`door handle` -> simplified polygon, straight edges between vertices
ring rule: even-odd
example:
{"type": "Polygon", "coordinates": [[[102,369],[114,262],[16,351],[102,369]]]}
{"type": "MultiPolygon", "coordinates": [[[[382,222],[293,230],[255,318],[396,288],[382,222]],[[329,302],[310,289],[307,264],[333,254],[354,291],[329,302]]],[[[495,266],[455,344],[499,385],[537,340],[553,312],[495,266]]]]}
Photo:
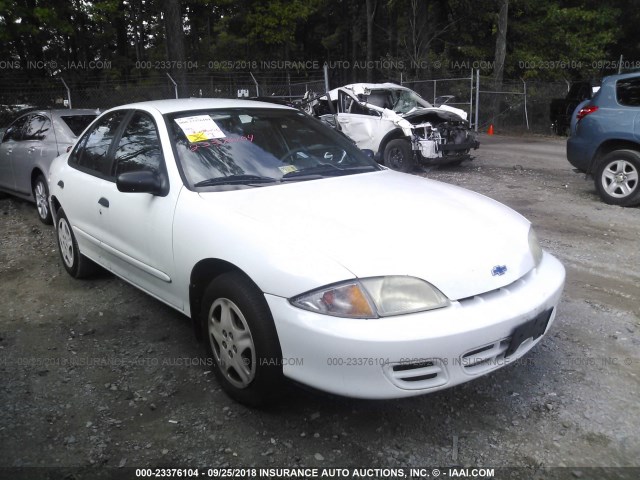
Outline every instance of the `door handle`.
{"type": "Polygon", "coordinates": [[[100,205],[106,208],[109,208],[109,202],[106,198],[102,197],[101,197],[98,202],[100,205]]]}
{"type": "Polygon", "coordinates": [[[34,146],[28,148],[28,153],[33,153],[36,149],[36,147],[34,146]]]}

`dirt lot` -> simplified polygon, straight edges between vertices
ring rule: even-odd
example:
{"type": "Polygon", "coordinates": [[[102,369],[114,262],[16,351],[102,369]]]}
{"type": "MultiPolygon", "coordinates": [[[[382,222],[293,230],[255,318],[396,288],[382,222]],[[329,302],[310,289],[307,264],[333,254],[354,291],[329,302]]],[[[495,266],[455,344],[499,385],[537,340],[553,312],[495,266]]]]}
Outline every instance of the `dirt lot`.
{"type": "MultiPolygon", "coordinates": [[[[567,269],[566,291],[553,330],[523,361],[467,384],[438,393],[400,401],[363,401],[319,395],[292,387],[281,405],[262,411],[245,408],[227,398],[205,367],[197,364],[202,348],[196,343],[188,320],[169,308],[106,273],[87,281],[75,281],[65,273],[57,253],[53,229],[38,223],[34,206],[8,197],[0,201],[0,467],[21,467],[27,478],[94,478],[103,471],[118,472],[118,467],[298,467],[435,467],[461,466],[520,467],[497,478],[592,478],[597,473],[587,467],[640,467],[640,209],[625,209],[601,204],[592,182],[573,172],[564,157],[563,139],[493,137],[482,137],[476,160],[455,168],[426,171],[419,174],[476,190],[511,206],[534,222],[543,246],[561,259],[567,269]],[[59,469],[32,469],[23,467],[66,467],[59,469]]],[[[597,472],[598,478],[640,478],[640,469],[610,469],[597,472]]],[[[0,479],[19,471],[0,470],[0,479]]]]}

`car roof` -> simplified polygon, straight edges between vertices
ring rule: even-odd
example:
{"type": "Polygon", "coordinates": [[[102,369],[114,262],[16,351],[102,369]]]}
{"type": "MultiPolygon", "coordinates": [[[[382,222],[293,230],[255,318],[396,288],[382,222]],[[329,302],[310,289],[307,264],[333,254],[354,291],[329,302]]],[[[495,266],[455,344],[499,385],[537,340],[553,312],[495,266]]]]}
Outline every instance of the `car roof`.
{"type": "Polygon", "coordinates": [[[634,71],[636,72],[632,72],[621,74],[611,75],[606,77],[603,79],[603,83],[608,82],[614,82],[620,80],[624,80],[630,78],[635,78],[640,76],[640,71],[634,71]]]}
{"type": "MultiPolygon", "coordinates": [[[[337,100],[339,90],[344,89],[351,90],[355,95],[362,94],[367,90],[381,90],[385,89],[390,90],[400,90],[411,91],[409,88],[396,84],[388,82],[384,83],[357,83],[345,85],[334,89],[329,92],[329,95],[332,101],[337,100]]],[[[325,97],[327,95],[322,95],[325,97]]]]}
{"type": "Polygon", "coordinates": [[[372,90],[381,89],[398,89],[409,90],[408,88],[394,83],[388,82],[383,83],[357,83],[346,85],[340,88],[346,88],[350,89],[359,88],[372,90]]]}
{"type": "Polygon", "coordinates": [[[40,108],[31,110],[21,113],[14,118],[17,119],[29,115],[39,114],[42,115],[49,115],[58,117],[63,116],[73,116],[90,115],[97,116],[102,112],[98,109],[44,109],[40,108]]]}
{"type": "Polygon", "coordinates": [[[264,109],[275,108],[289,110],[296,110],[292,108],[278,104],[261,101],[220,98],[189,98],[185,99],[175,99],[148,101],[122,105],[111,110],[126,109],[132,109],[155,110],[162,114],[174,113],[183,111],[207,109],[242,108],[255,108],[264,109]]]}

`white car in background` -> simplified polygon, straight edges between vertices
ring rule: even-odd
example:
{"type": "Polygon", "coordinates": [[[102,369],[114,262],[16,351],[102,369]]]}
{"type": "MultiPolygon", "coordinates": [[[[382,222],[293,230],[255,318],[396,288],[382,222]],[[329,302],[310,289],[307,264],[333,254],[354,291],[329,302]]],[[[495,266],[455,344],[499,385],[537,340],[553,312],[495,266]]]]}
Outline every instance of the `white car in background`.
{"type": "Polygon", "coordinates": [[[391,83],[372,84],[366,83],[357,83],[331,90],[326,94],[305,102],[307,113],[316,116],[354,141],[360,149],[373,151],[376,159],[392,169],[408,173],[417,165],[455,165],[472,158],[470,152],[480,147],[474,132],[470,130],[466,111],[447,105],[433,106],[414,91],[402,86],[391,83]]]}
{"type": "Polygon", "coordinates": [[[280,105],[241,100],[192,99],[156,101],[122,106],[103,113],[87,130],[70,153],[57,158],[50,169],[51,202],[63,266],[74,278],[87,275],[95,262],[191,318],[213,361],[215,374],[225,390],[236,400],[255,406],[278,395],[284,378],[339,395],[364,398],[395,398],[428,393],[477,378],[526,354],[551,327],[564,284],[564,267],[551,255],[541,250],[530,223],[514,211],[482,195],[450,185],[384,169],[340,135],[300,111],[280,105]],[[394,207],[411,203],[412,211],[394,207]]]}

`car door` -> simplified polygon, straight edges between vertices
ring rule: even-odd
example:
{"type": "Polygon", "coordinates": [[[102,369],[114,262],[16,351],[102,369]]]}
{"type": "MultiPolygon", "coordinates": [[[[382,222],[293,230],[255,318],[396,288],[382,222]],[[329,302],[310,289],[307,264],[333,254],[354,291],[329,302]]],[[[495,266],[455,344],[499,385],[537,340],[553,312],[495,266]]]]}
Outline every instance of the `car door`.
{"type": "Polygon", "coordinates": [[[29,115],[25,115],[15,120],[6,130],[0,144],[0,188],[14,191],[15,187],[14,174],[12,166],[12,159],[18,146],[22,140],[23,128],[29,115]]]}
{"type": "Polygon", "coordinates": [[[152,172],[163,184],[162,193],[119,192],[116,184],[110,184],[104,195],[109,205],[103,209],[103,217],[107,227],[102,238],[103,248],[113,271],[146,291],[179,308],[183,307],[182,302],[175,291],[172,234],[173,216],[180,189],[169,185],[157,125],[152,116],[146,112],[135,111],[128,121],[113,151],[116,178],[123,173],[142,172],[152,172]]]}
{"type": "Polygon", "coordinates": [[[363,107],[349,95],[342,91],[338,91],[338,109],[337,120],[340,125],[341,129],[347,136],[353,140],[360,149],[368,149],[378,152],[383,136],[395,126],[387,119],[383,119],[379,112],[369,109],[363,107]]]}
{"type": "Polygon", "coordinates": [[[70,155],[68,162],[69,168],[65,170],[58,183],[63,193],[61,204],[73,229],[80,252],[109,269],[109,258],[101,247],[101,240],[104,236],[108,226],[103,214],[110,207],[106,199],[115,186],[112,164],[112,144],[121,128],[129,110],[118,110],[107,114],[95,122],[80,140],[70,155]]]}
{"type": "Polygon", "coordinates": [[[24,125],[22,139],[16,147],[12,156],[11,156],[12,168],[14,174],[15,190],[24,195],[29,195],[32,189],[31,178],[31,173],[36,163],[39,159],[50,161],[58,155],[57,147],[51,121],[47,115],[40,113],[35,113],[28,116],[24,125]]]}

